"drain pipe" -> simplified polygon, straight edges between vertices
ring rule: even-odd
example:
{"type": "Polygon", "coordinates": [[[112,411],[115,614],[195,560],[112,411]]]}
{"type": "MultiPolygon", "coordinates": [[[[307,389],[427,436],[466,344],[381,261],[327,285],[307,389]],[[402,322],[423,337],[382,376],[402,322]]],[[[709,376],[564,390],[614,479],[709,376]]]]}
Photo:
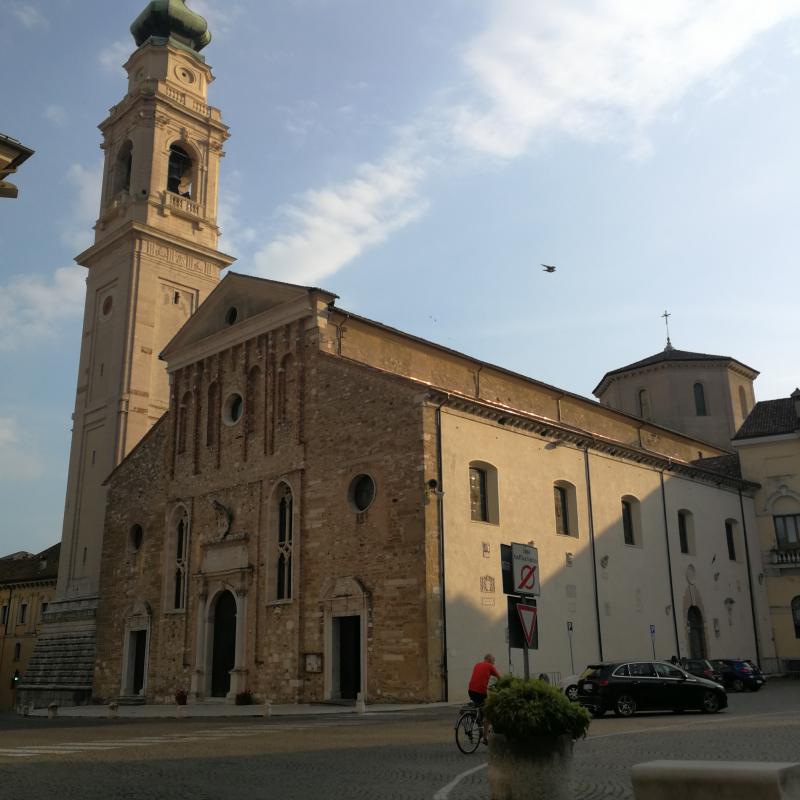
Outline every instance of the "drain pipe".
{"type": "Polygon", "coordinates": [[[588,510],[588,519],[592,556],[593,584],[595,603],[599,656],[600,661],[604,661],[601,622],[599,606],[599,600],[596,549],[593,518],[593,510],[588,445],[583,447],[588,510]]]}
{"type": "Polygon", "coordinates": [[[435,411],[437,474],[437,486],[436,491],[439,534],[438,538],[439,548],[439,562],[440,596],[442,636],[442,660],[443,698],[445,702],[449,702],[447,643],[446,600],[445,591],[445,550],[444,543],[445,529],[443,503],[444,492],[443,480],[442,432],[441,409],[449,398],[449,394],[438,406],[435,411]]]}
{"type": "Polygon", "coordinates": [[[747,572],[751,611],[756,654],[756,661],[760,668],[761,663],[759,641],[759,633],[754,599],[752,573],[748,542],[747,529],[741,487],[738,491],[743,530],[744,548],[747,572]]]}
{"type": "Polygon", "coordinates": [[[681,653],[677,620],[673,581],[670,546],[664,475],[663,468],[660,472],[660,484],[662,499],[662,505],[668,572],[672,613],[676,650],[676,656],[680,662],[681,657],[681,653]]]}

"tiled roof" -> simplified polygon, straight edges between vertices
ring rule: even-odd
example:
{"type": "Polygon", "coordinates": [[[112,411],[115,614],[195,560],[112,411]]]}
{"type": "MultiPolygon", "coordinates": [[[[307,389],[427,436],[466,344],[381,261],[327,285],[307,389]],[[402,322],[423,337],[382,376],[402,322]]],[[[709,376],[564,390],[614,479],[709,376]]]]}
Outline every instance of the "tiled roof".
{"type": "Polygon", "coordinates": [[[691,463],[703,469],[739,479],[742,478],[739,458],[738,454],[725,454],[727,455],[697,459],[691,463]]]}
{"type": "Polygon", "coordinates": [[[0,584],[21,583],[32,581],[53,580],[57,578],[60,547],[59,543],[35,555],[26,554],[21,557],[18,553],[0,559],[0,584]]]}
{"type": "Polygon", "coordinates": [[[754,374],[754,377],[758,375],[758,371],[729,356],[708,354],[679,350],[669,346],[662,351],[617,369],[607,372],[595,388],[595,394],[606,380],[612,376],[658,364],[668,362],[702,361],[735,362],[754,374]]]}
{"type": "Polygon", "coordinates": [[[735,440],[792,433],[800,429],[800,421],[796,412],[793,399],[790,397],[758,402],[754,407],[743,424],[733,438],[735,440]]]}

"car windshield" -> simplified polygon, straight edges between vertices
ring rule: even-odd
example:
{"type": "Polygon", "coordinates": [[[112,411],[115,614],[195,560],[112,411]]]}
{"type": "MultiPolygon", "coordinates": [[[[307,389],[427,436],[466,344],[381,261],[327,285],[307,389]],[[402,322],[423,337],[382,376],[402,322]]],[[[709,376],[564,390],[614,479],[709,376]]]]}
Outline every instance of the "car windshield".
{"type": "Polygon", "coordinates": [[[601,671],[605,665],[589,665],[580,673],[579,678],[582,679],[590,677],[601,671]]]}

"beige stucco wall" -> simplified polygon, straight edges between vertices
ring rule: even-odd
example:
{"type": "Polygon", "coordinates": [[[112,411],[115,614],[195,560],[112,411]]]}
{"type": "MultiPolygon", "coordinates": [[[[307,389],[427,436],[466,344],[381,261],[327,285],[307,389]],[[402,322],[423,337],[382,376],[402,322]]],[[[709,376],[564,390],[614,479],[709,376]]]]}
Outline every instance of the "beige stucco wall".
{"type": "Polygon", "coordinates": [[[740,456],[743,474],[750,479],[760,483],[761,487],[755,498],[760,555],[769,603],[771,622],[777,656],[782,659],[800,659],[800,639],[796,635],[791,612],[791,600],[800,595],[800,562],[782,564],[774,552],[777,547],[773,515],[800,514],[800,436],[793,434],[787,436],[763,438],[736,442],[736,448],[740,456]]]}
{"type": "MultiPolygon", "coordinates": [[[[584,452],[566,444],[549,449],[541,438],[448,410],[443,413],[442,433],[444,460],[445,553],[448,669],[451,700],[464,696],[471,666],[489,649],[494,652],[503,671],[509,668],[506,640],[506,599],[502,593],[500,543],[533,541],[538,549],[543,591],[539,600],[539,650],[533,654],[533,672],[571,673],[567,620],[573,621],[574,669],[579,670],[599,656],[584,452]],[[472,460],[491,463],[498,470],[499,524],[473,522],[470,518],[468,467],[472,460]],[[553,482],[567,481],[576,487],[578,538],[555,534],[553,482]],[[481,576],[494,577],[495,592],[481,591],[481,576]],[[567,553],[573,553],[572,566],[567,565],[567,553]]],[[[655,656],[667,659],[677,652],[672,614],[659,472],[653,468],[590,451],[589,457],[597,562],[599,607],[604,659],[652,656],[650,625],[655,625],[655,656]],[[640,500],[642,547],[624,545],[620,499],[627,494],[640,500]]],[[[703,611],[709,656],[756,656],[738,493],[667,474],[665,484],[680,655],[689,655],[686,615],[692,603],[703,611]],[[686,556],[678,551],[677,510],[684,508],[695,513],[696,555],[686,556]],[[724,523],[728,518],[738,520],[737,561],[728,561],[724,523]],[[688,566],[694,566],[693,585],[686,580],[688,566]]],[[[752,499],[744,497],[746,525],[753,530],[752,499]]],[[[764,598],[757,597],[761,627],[767,625],[764,598]]],[[[512,652],[514,672],[522,672],[521,651],[512,652]]],[[[762,641],[762,655],[770,643],[762,641]]]]}

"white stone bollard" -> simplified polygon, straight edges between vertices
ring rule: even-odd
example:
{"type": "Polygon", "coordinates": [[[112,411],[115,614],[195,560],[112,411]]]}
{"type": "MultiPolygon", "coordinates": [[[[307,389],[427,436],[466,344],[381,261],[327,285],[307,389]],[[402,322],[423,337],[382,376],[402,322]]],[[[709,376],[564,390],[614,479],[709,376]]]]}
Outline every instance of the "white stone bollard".
{"type": "Polygon", "coordinates": [[[266,719],[267,718],[271,717],[272,712],[271,709],[271,703],[267,700],[264,704],[263,715],[266,719]]]}
{"type": "Polygon", "coordinates": [[[53,702],[48,705],[48,719],[55,719],[58,715],[58,707],[57,703],[53,702]]]}
{"type": "Polygon", "coordinates": [[[671,761],[663,760],[635,765],[630,772],[636,800],[737,800],[800,800],[800,763],[778,762],[671,761]]]}
{"type": "Polygon", "coordinates": [[[110,702],[107,707],[107,717],[110,719],[116,719],[118,715],[118,703],[114,702],[110,702]]]}
{"type": "Polygon", "coordinates": [[[356,713],[361,714],[366,714],[366,704],[363,693],[359,692],[357,696],[356,703],[356,713]]]}

